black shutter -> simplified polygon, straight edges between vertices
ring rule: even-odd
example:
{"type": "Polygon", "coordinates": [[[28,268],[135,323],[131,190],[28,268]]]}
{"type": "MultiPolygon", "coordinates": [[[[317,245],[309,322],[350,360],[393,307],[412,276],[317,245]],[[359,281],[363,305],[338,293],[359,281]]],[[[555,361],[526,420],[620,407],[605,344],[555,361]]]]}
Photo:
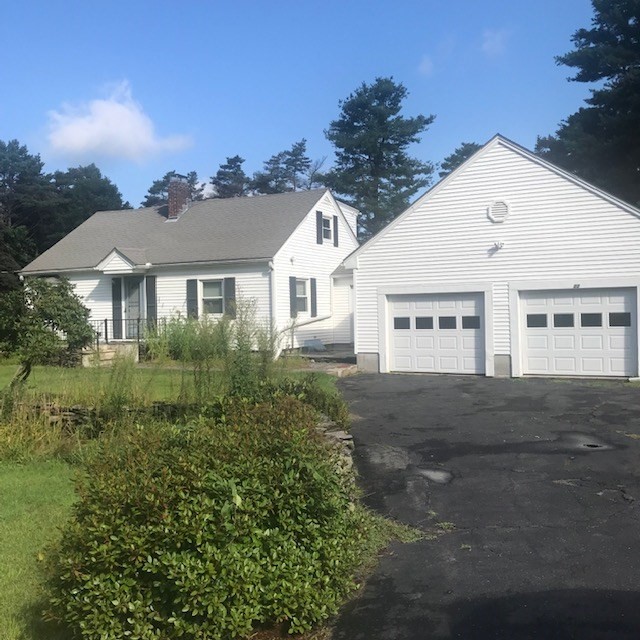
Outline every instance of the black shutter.
{"type": "Polygon", "coordinates": [[[186,282],[187,314],[187,316],[193,318],[198,318],[198,281],[194,279],[189,279],[186,282]]]}
{"type": "Polygon", "coordinates": [[[297,300],[296,283],[296,279],[293,275],[289,278],[290,300],[290,318],[297,318],[297,300]]]}
{"type": "Polygon", "coordinates": [[[316,278],[310,278],[310,295],[311,299],[310,306],[310,313],[311,317],[317,317],[317,299],[316,282],[316,278]]]}
{"type": "Polygon", "coordinates": [[[147,327],[150,329],[154,329],[157,324],[157,305],[156,282],[156,276],[146,276],[145,281],[146,305],[146,311],[147,327]]]}
{"type": "Polygon", "coordinates": [[[320,211],[316,211],[316,216],[317,238],[317,244],[323,244],[323,213],[320,211]]]}
{"type": "MultiPolygon", "coordinates": [[[[123,311],[122,306],[122,282],[121,278],[112,278],[112,320],[113,324],[112,331],[112,338],[118,340],[122,339],[122,315],[123,311]]],[[[104,339],[108,339],[107,335],[104,339]]]]}
{"type": "Polygon", "coordinates": [[[333,216],[333,243],[335,247],[339,247],[338,234],[338,216],[333,216]]]}
{"type": "Polygon", "coordinates": [[[235,319],[236,317],[236,292],[235,277],[225,278],[223,281],[224,309],[225,314],[230,318],[235,319]]]}

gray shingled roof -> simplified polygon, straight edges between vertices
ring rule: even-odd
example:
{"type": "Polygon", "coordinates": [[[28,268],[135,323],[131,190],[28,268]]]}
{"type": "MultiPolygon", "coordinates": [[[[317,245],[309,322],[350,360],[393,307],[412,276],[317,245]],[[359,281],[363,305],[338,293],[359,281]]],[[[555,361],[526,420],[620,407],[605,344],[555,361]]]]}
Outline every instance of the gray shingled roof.
{"type": "Polygon", "coordinates": [[[79,269],[92,269],[115,248],[138,265],[149,261],[153,266],[179,263],[263,259],[272,258],[306,215],[310,212],[327,190],[315,189],[307,191],[273,195],[224,199],[213,199],[195,202],[176,220],[169,221],[166,217],[166,207],[100,212],[95,214],[24,268],[23,273],[54,272],[79,269]]]}

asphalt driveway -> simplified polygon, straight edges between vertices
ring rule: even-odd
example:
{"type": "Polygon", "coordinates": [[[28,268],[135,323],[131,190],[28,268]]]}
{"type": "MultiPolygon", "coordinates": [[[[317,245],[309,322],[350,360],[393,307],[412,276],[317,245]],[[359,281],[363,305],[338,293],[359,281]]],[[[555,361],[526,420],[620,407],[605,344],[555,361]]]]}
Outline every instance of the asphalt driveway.
{"type": "Polygon", "coordinates": [[[363,375],[345,379],[340,384],[354,415],[355,458],[368,504],[381,512],[429,532],[428,539],[412,544],[394,544],[359,597],[348,606],[336,623],[335,640],[381,639],[548,640],[640,639],[640,389],[623,382],[579,381],[440,376],[363,375]]]}

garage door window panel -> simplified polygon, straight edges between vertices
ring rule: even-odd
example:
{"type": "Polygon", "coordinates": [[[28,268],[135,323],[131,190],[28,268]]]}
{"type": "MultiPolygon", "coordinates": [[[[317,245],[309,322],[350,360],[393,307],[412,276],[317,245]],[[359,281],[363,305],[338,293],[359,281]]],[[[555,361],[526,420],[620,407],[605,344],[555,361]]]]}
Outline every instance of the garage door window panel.
{"type": "Polygon", "coordinates": [[[433,330],[434,326],[433,317],[421,317],[419,316],[415,318],[416,326],[416,330],[433,330]]]}
{"type": "Polygon", "coordinates": [[[547,314],[527,314],[527,328],[547,328],[547,314]]]}
{"type": "Polygon", "coordinates": [[[394,329],[399,330],[410,330],[410,317],[394,317],[394,329]]]}
{"type": "Polygon", "coordinates": [[[581,313],[581,327],[585,328],[596,327],[602,327],[602,313],[581,313]]]}
{"type": "Polygon", "coordinates": [[[480,316],[462,316],[462,329],[480,329],[480,316]]]}
{"type": "Polygon", "coordinates": [[[609,327],[631,327],[631,314],[628,312],[613,312],[609,314],[609,327]]]}
{"type": "Polygon", "coordinates": [[[438,318],[438,323],[439,329],[456,329],[457,324],[455,316],[442,316],[438,318]]]}
{"type": "Polygon", "coordinates": [[[574,314],[570,313],[561,313],[559,314],[554,314],[553,318],[554,324],[554,328],[574,328],[574,314]]]}

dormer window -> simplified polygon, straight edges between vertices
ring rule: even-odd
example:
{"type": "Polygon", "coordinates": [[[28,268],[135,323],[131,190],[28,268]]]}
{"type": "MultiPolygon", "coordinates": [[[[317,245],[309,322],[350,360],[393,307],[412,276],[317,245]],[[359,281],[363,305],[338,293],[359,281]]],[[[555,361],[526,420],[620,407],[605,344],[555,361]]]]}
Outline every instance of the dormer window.
{"type": "Polygon", "coordinates": [[[318,210],[316,213],[316,238],[317,244],[332,244],[336,247],[339,246],[338,239],[338,217],[336,216],[325,215],[323,212],[318,210]]]}
{"type": "Polygon", "coordinates": [[[331,241],[333,236],[332,235],[332,221],[330,217],[323,216],[322,221],[322,233],[323,239],[331,241]]]}

